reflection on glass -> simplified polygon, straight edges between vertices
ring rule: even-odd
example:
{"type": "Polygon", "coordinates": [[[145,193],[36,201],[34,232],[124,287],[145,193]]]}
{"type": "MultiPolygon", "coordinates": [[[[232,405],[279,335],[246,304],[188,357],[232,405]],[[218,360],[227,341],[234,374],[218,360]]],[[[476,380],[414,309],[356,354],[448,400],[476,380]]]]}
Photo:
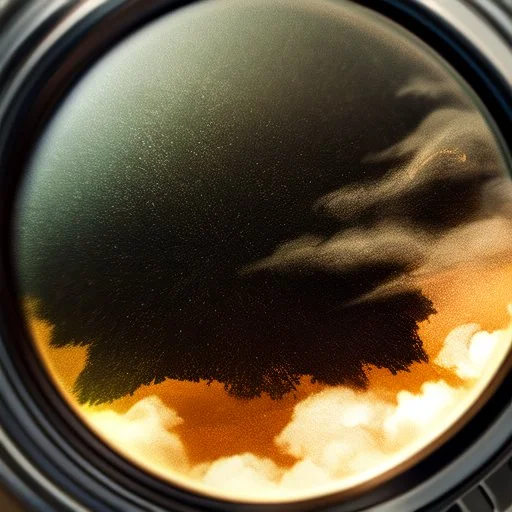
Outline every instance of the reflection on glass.
{"type": "Polygon", "coordinates": [[[35,150],[19,200],[15,254],[27,322],[50,374],[84,420],[113,447],[147,469],[193,491],[244,502],[292,500],[341,490],[383,473],[417,453],[454,424],[482,392],[506,357],[512,340],[512,187],[497,139],[473,94],[447,65],[406,32],[372,12],[341,1],[236,1],[202,2],[162,17],[121,43],[92,68],[61,105],[35,150]]]}

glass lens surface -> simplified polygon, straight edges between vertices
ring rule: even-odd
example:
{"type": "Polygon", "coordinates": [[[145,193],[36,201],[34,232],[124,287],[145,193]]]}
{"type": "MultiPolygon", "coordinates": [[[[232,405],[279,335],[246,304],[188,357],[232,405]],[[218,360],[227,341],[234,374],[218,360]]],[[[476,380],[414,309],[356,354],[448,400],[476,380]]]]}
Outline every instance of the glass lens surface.
{"type": "Polygon", "coordinates": [[[162,16],[119,43],[79,80],[56,111],[34,150],[17,201],[14,253],[21,300],[30,334],[53,381],[85,423],[112,448],[146,470],[194,492],[236,501],[268,502],[297,500],[343,490],[411,465],[463,417],[507,361],[512,338],[512,185],[500,140],[478,98],[449,65],[415,37],[378,14],[344,1],[206,0],[162,16]]]}

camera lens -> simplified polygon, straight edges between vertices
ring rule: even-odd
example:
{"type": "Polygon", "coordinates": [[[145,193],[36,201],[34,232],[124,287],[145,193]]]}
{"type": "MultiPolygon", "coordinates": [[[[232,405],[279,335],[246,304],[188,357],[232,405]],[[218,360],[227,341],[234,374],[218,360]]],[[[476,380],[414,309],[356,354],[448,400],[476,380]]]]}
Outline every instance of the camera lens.
{"type": "MultiPolygon", "coordinates": [[[[370,7],[347,1],[203,0],[169,9],[166,1],[101,45],[105,32],[91,30],[69,45],[60,67],[50,70],[50,57],[39,57],[47,66],[15,117],[24,130],[12,130],[12,193],[8,199],[7,244],[11,330],[6,338],[12,366],[49,412],[39,415],[63,430],[81,462],[90,453],[94,471],[156,490],[192,507],[310,507],[334,503],[359,511],[405,489],[434,463],[465,449],[507,405],[502,399],[509,378],[512,337],[512,188],[510,158],[498,92],[484,96],[485,79],[470,81],[477,73],[453,58],[455,45],[442,56],[436,45],[370,7]]],[[[130,18],[138,2],[102,14],[130,18]]]]}

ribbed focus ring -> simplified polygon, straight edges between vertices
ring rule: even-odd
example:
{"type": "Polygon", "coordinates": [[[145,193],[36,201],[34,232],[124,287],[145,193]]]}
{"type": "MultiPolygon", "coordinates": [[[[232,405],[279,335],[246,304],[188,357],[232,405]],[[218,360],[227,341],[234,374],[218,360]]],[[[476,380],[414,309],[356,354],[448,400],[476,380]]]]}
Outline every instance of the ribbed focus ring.
{"type": "Polygon", "coordinates": [[[510,512],[512,509],[512,457],[492,472],[484,481],[472,489],[447,510],[446,512],[510,512]]]}

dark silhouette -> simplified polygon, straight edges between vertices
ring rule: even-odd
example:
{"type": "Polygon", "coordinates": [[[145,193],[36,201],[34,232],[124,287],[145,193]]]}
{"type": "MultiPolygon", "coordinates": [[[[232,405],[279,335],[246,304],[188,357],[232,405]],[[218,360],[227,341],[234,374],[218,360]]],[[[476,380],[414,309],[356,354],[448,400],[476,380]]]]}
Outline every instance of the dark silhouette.
{"type": "MultiPolygon", "coordinates": [[[[166,138],[160,146],[109,157],[115,162],[104,172],[95,151],[82,144],[85,157],[73,156],[77,169],[69,173],[65,157],[33,187],[19,224],[21,289],[24,295],[38,300],[38,315],[54,324],[52,346],[82,345],[88,348],[87,362],[74,387],[80,402],[101,403],[132,393],[140,386],[169,378],[192,381],[217,379],[234,397],[251,398],[266,392],[276,399],[293,390],[302,375],[332,385],[366,386],[365,366],[371,364],[397,372],[427,358],[417,333],[418,324],[434,312],[431,302],[415,289],[377,300],[358,302],[360,297],[409,270],[406,263],[362,259],[348,269],[293,265],[285,269],[263,268],[245,271],[274,253],[280,245],[309,234],[328,241],[348,228],[371,226],[376,219],[332,217],[314,208],[319,198],[368,176],[378,180],[394,162],[363,165],[360,161],[374,148],[400,139],[430,107],[418,104],[408,125],[396,122],[402,110],[384,104],[377,115],[387,119],[382,132],[363,137],[352,131],[340,108],[332,125],[347,132],[342,137],[315,109],[311,115],[315,127],[281,120],[254,133],[226,125],[221,134],[204,140],[202,154],[188,149],[192,142],[185,137],[178,152],[166,138]],[[340,139],[357,141],[340,151],[340,139]],[[310,135],[322,129],[321,143],[310,135]],[[401,127],[391,135],[387,124],[401,127]],[[225,143],[235,139],[236,146],[225,143]]],[[[436,225],[429,220],[417,219],[429,229],[436,225]]]]}
{"type": "MultiPolygon", "coordinates": [[[[257,266],[285,243],[309,235],[328,241],[348,228],[371,227],[375,220],[326,215],[314,206],[321,197],[369,175],[377,180],[393,162],[376,166],[360,164],[374,143],[371,138],[340,152],[338,131],[326,129],[321,144],[301,133],[307,128],[293,122],[261,131],[261,145],[253,143],[253,136],[238,141],[236,148],[223,143],[221,156],[214,160],[192,153],[180,154],[164,145],[155,153],[141,150],[122,162],[116,155],[116,165],[103,175],[99,161],[89,159],[86,167],[76,156],[80,173],[57,168],[34,187],[19,224],[21,289],[24,295],[38,299],[38,315],[54,324],[52,346],[82,345],[88,348],[87,362],[74,387],[80,403],[102,403],[133,392],[140,386],[169,378],[192,381],[217,379],[234,397],[251,398],[266,392],[276,399],[293,390],[302,375],[332,385],[366,386],[365,366],[371,364],[396,372],[406,370],[413,363],[427,359],[417,332],[418,324],[434,312],[432,304],[419,290],[407,289],[393,296],[365,302],[359,298],[408,271],[410,264],[373,256],[371,261],[360,260],[344,269],[294,264],[281,269],[257,266]],[[158,154],[176,155],[176,161],[162,169],[158,154]],[[277,148],[271,143],[276,132],[285,142],[277,148]],[[61,178],[68,189],[58,196],[61,178]]],[[[399,115],[391,109],[378,115],[399,115]]],[[[207,141],[215,149],[218,141],[207,141]]],[[[345,126],[342,114],[338,126],[345,126]]],[[[395,133],[396,141],[404,131],[395,133]]]]}
{"type": "MultiPolygon", "coordinates": [[[[271,9],[257,22],[245,14],[230,26],[223,15],[205,17],[205,38],[176,46],[174,41],[202,31],[195,21],[192,30],[169,38],[167,29],[142,48],[133,40],[136,57],[117,61],[115,51],[92,78],[65,100],[34,161],[32,177],[20,209],[17,258],[22,295],[38,299],[38,315],[54,324],[52,346],[84,345],[88,348],[87,362],[74,387],[80,402],[101,403],[134,392],[139,386],[170,378],[184,380],[218,380],[234,397],[249,398],[266,392],[276,399],[293,390],[303,375],[321,382],[365,387],[365,366],[371,364],[397,372],[427,358],[418,335],[418,324],[434,312],[432,304],[418,289],[405,288],[398,294],[365,301],[360,298],[410,270],[411,262],[374,257],[341,267],[297,264],[279,268],[257,266],[285,243],[309,235],[327,241],[351,228],[370,227],[382,219],[381,206],[363,209],[359,217],[330,216],[314,207],[321,198],[348,185],[378,180],[411,157],[405,153],[374,164],[363,160],[401,141],[445,99],[397,96],[397,92],[415,75],[436,77],[443,73],[418,53],[398,52],[394,36],[360,27],[351,18],[314,15],[308,10],[290,19],[288,9],[271,9]]],[[[418,223],[426,230],[440,229],[425,211],[438,204],[439,186],[417,198],[419,204],[400,203],[404,214],[387,216],[418,223]]],[[[460,222],[458,205],[450,196],[451,225],[460,222]]]]}
{"type": "MultiPolygon", "coordinates": [[[[79,402],[100,403],[134,392],[139,386],[168,379],[220,381],[233,396],[248,398],[267,392],[276,399],[293,390],[303,375],[331,385],[366,386],[365,366],[371,364],[397,372],[427,358],[418,335],[418,324],[434,313],[433,304],[414,286],[412,273],[424,264],[432,271],[438,257],[433,249],[452,229],[473,221],[509,213],[508,178],[499,148],[473,99],[431,53],[393,28],[348,5],[271,6],[233,2],[233,16],[226,16],[223,8],[162,18],[108,53],[63,101],[32,157],[25,190],[21,190],[16,227],[16,257],[21,295],[37,299],[38,315],[55,325],[52,346],[82,345],[88,348],[87,362],[75,385],[79,402]]],[[[458,255],[460,236],[450,236],[458,255]]]]}
{"type": "MultiPolygon", "coordinates": [[[[76,233],[76,243],[61,247],[61,252],[44,261],[45,272],[36,275],[34,293],[39,300],[39,315],[56,324],[51,345],[56,347],[74,344],[88,346],[87,364],[77,380],[75,388],[79,402],[102,403],[134,392],[140,385],[160,382],[167,378],[194,381],[202,379],[222,382],[230,394],[242,398],[252,398],[265,392],[276,399],[293,390],[304,374],[329,385],[344,384],[363,388],[366,383],[365,364],[388,368],[393,372],[404,370],[413,362],[428,360],[417,333],[417,324],[434,312],[431,302],[416,290],[369,302],[356,303],[352,301],[403,270],[398,266],[384,265],[362,266],[350,272],[314,270],[297,267],[280,271],[267,269],[246,273],[240,271],[240,252],[235,255],[211,252],[212,244],[198,238],[167,242],[164,235],[168,223],[163,223],[157,233],[154,225],[147,225],[145,234],[117,221],[116,243],[96,227],[95,234],[76,233]]],[[[265,239],[264,232],[253,244],[265,239]]]]}
{"type": "Polygon", "coordinates": [[[227,290],[206,305],[194,303],[185,307],[181,316],[171,314],[137,319],[143,324],[131,334],[120,328],[122,335],[117,332],[114,316],[108,329],[90,345],[88,364],[76,383],[76,390],[80,401],[96,403],[113,399],[135,391],[138,386],[167,378],[194,381],[202,379],[221,381],[231,395],[242,398],[252,398],[264,392],[276,399],[295,389],[301,376],[309,375],[317,381],[331,385],[346,385],[364,388],[367,380],[363,369],[366,364],[389,368],[393,373],[406,369],[413,362],[427,360],[417,333],[417,321],[425,318],[434,311],[429,301],[416,291],[391,299],[344,308],[341,303],[356,282],[325,275],[273,280],[271,276],[227,290]]]}

